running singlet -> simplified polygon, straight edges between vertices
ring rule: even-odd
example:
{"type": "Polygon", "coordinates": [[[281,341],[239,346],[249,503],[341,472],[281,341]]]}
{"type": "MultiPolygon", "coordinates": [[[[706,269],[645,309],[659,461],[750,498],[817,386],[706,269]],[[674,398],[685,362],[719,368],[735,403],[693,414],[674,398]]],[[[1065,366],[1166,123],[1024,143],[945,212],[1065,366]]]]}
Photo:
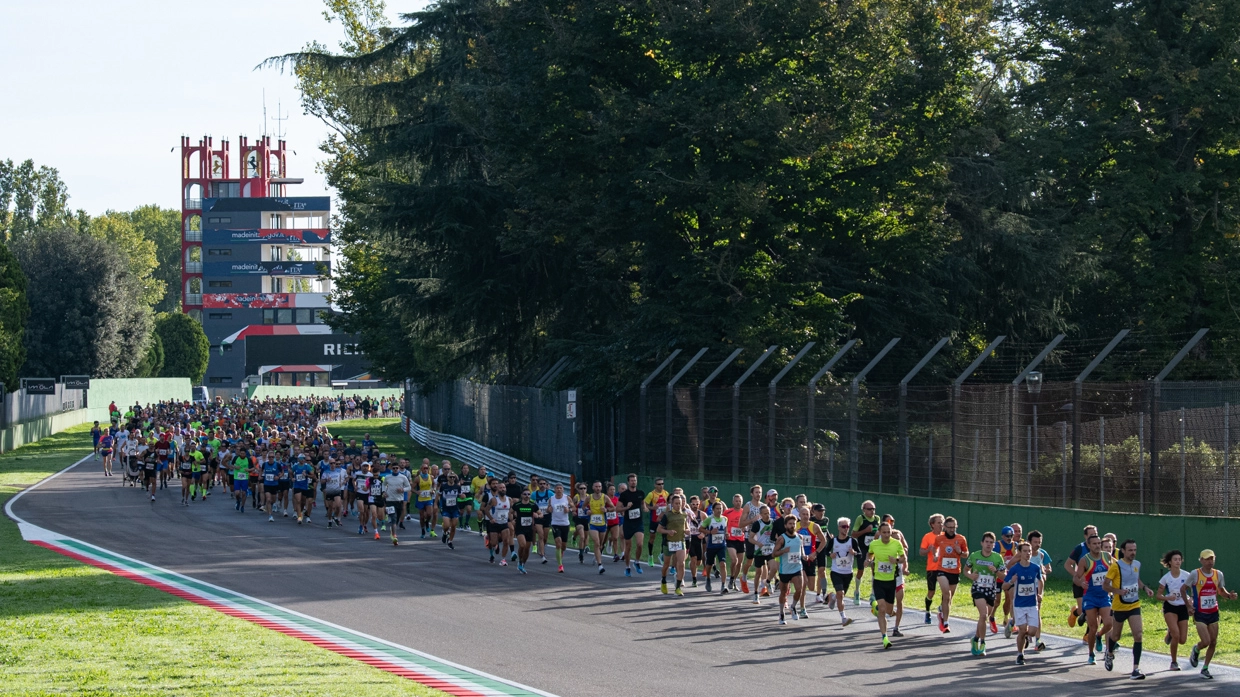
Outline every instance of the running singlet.
{"type": "Polygon", "coordinates": [[[590,494],[588,501],[588,507],[590,519],[590,525],[595,526],[603,526],[606,522],[606,508],[609,502],[605,495],[601,495],[596,499],[594,494],[590,494]]]}
{"type": "Polygon", "coordinates": [[[999,552],[1004,559],[1005,563],[1009,560],[1016,554],[1020,540],[1014,540],[1010,545],[1006,545],[1001,538],[996,545],[995,550],[999,552]]]}
{"type": "Polygon", "coordinates": [[[927,572],[940,571],[939,561],[936,554],[936,543],[938,535],[932,531],[924,534],[920,544],[921,549],[926,552],[926,568],[927,572]]]}
{"type": "Polygon", "coordinates": [[[894,536],[885,543],[880,539],[876,539],[869,545],[869,554],[874,558],[874,579],[880,581],[895,581],[898,562],[893,560],[905,554],[903,546],[894,536]]]}
{"type": "Polygon", "coordinates": [[[813,521],[806,521],[801,524],[797,532],[801,536],[803,543],[803,554],[807,557],[811,554],[815,554],[817,541],[821,528],[813,521]]]}
{"type": "Polygon", "coordinates": [[[726,544],[728,523],[727,517],[712,517],[707,520],[707,547],[711,549],[723,548],[726,544]]]}
{"type": "Polygon", "coordinates": [[[501,494],[493,498],[492,523],[499,525],[507,525],[511,506],[511,501],[505,496],[501,494]]]}
{"type": "Polygon", "coordinates": [[[1014,607],[1035,607],[1037,603],[1037,584],[1042,576],[1042,570],[1039,565],[1032,563],[1026,566],[1018,562],[1007,570],[1004,582],[1014,582],[1015,596],[1013,602],[1014,607]]]}
{"type": "Polygon", "coordinates": [[[1193,607],[1195,615],[1218,615],[1218,590],[1215,582],[1216,572],[1212,572],[1208,577],[1199,569],[1193,572],[1195,579],[1193,585],[1194,590],[1193,597],[1193,607]]]}
{"type": "Polygon", "coordinates": [[[310,481],[310,476],[312,469],[310,465],[304,464],[296,464],[292,467],[293,481],[293,488],[296,490],[304,490],[308,489],[310,481]]]}
{"type": "Polygon", "coordinates": [[[249,473],[249,462],[247,458],[236,458],[233,462],[233,476],[235,481],[248,481],[249,473]]]}
{"type": "Polygon", "coordinates": [[[354,476],[354,491],[363,497],[369,494],[372,475],[366,472],[357,472],[354,476]]]}
{"type": "Polygon", "coordinates": [[[967,558],[966,565],[979,575],[972,583],[972,592],[978,595],[994,595],[996,591],[996,580],[998,571],[1004,567],[1003,556],[992,551],[988,556],[979,551],[975,551],[967,558]]]}
{"type": "Polygon", "coordinates": [[[740,521],[742,516],[742,510],[738,508],[731,508],[724,513],[728,524],[727,537],[728,541],[743,541],[744,537],[743,531],[740,525],[740,521]]]}
{"type": "Polygon", "coordinates": [[[459,485],[448,485],[443,488],[441,492],[444,508],[450,512],[457,507],[462,494],[459,485]]]}
{"type": "Polygon", "coordinates": [[[538,506],[532,503],[519,503],[512,508],[515,518],[516,526],[520,534],[527,532],[532,528],[535,522],[535,514],[539,511],[538,506]]]}
{"type": "Polygon", "coordinates": [[[549,512],[550,503],[554,495],[552,491],[548,490],[535,490],[531,496],[531,500],[539,509],[543,513],[543,517],[535,522],[542,525],[550,525],[547,515],[549,512]]]}
{"type": "Polygon", "coordinates": [[[790,536],[786,534],[782,538],[784,543],[785,551],[779,558],[779,572],[781,575],[786,574],[796,574],[801,572],[803,567],[802,562],[802,538],[798,535],[794,534],[790,536]]]}
{"type": "Polygon", "coordinates": [[[675,552],[684,550],[685,535],[688,529],[687,511],[677,512],[668,508],[660,519],[660,525],[668,531],[666,535],[669,551],[675,552]]]}
{"type": "Polygon", "coordinates": [[[1111,565],[1105,552],[1099,559],[1094,559],[1089,554],[1084,557],[1090,564],[1090,569],[1087,575],[1088,586],[1085,591],[1085,597],[1089,598],[1101,607],[1110,604],[1110,596],[1104,592],[1102,584],[1111,565]]]}
{"type": "Polygon", "coordinates": [[[418,502],[428,502],[432,500],[433,496],[433,481],[429,475],[422,476],[420,473],[417,477],[418,502]]]}
{"type": "Polygon", "coordinates": [[[651,491],[646,497],[645,502],[650,511],[652,521],[660,521],[668,509],[669,495],[667,491],[651,491]]]}
{"type": "Polygon", "coordinates": [[[950,537],[945,532],[936,538],[936,548],[935,553],[940,572],[952,574],[959,574],[962,567],[962,562],[968,555],[968,546],[965,537],[957,533],[950,537]]]}
{"type": "Polygon", "coordinates": [[[340,493],[344,488],[346,473],[342,468],[334,467],[327,470],[323,475],[324,491],[326,493],[335,495],[340,493]]]}
{"type": "Polygon", "coordinates": [[[551,511],[551,525],[556,526],[570,526],[570,514],[571,502],[566,495],[559,497],[553,496],[549,503],[551,511]]]}
{"type": "Polygon", "coordinates": [[[849,536],[841,540],[838,536],[834,536],[830,539],[831,571],[838,574],[847,575],[852,573],[854,566],[854,557],[849,555],[849,549],[856,555],[858,551],[858,542],[849,536]]]}
{"type": "Polygon", "coordinates": [[[764,557],[769,557],[773,554],[774,545],[771,537],[773,526],[773,521],[763,521],[760,519],[751,524],[750,528],[754,535],[754,545],[758,554],[764,557]]]}
{"type": "Polygon", "coordinates": [[[472,486],[472,493],[477,496],[481,496],[487,485],[487,478],[484,476],[474,477],[470,482],[472,486]]]}
{"type": "Polygon", "coordinates": [[[1140,562],[1135,559],[1131,566],[1121,559],[1116,561],[1107,572],[1106,578],[1110,581],[1110,585],[1119,590],[1113,594],[1112,609],[1116,611],[1126,611],[1140,607],[1139,578],[1140,562]]]}
{"type": "Polygon", "coordinates": [[[862,545],[863,549],[867,548],[877,536],[877,529],[880,522],[878,515],[868,519],[864,516],[859,516],[854,523],[853,530],[854,533],[863,533],[863,537],[860,541],[862,545]]]}
{"type": "Polygon", "coordinates": [[[1181,606],[1185,605],[1184,591],[1185,584],[1189,583],[1189,574],[1181,570],[1179,577],[1172,576],[1170,571],[1164,574],[1158,584],[1166,588],[1165,597],[1169,598],[1165,603],[1175,606],[1181,606]]]}
{"type": "Polygon", "coordinates": [[[274,487],[279,473],[279,468],[277,463],[269,461],[264,464],[262,468],[264,486],[274,487]]]}

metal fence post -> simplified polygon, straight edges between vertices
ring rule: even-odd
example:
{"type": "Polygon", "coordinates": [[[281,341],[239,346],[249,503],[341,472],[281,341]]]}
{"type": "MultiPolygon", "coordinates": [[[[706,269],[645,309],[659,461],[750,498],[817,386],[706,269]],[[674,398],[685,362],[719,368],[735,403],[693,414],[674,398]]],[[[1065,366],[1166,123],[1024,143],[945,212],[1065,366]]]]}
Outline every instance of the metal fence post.
{"type": "Polygon", "coordinates": [[[876,489],[878,493],[883,493],[883,473],[884,475],[883,466],[883,439],[879,437],[878,442],[878,484],[876,489]]]}
{"type": "MultiPolygon", "coordinates": [[[[705,479],[705,465],[706,401],[707,389],[711,382],[739,356],[742,350],[738,348],[733,351],[720,365],[716,367],[698,387],[699,397],[699,427],[698,462],[698,479],[705,479]]],[[[733,475],[733,482],[740,478],[734,468],[733,475]]]]}
{"type": "Polygon", "coordinates": [[[1181,466],[1180,479],[1180,515],[1186,515],[1186,425],[1185,421],[1186,409],[1181,406],[1180,413],[1180,435],[1179,433],[1181,466]]]}
{"type": "Polygon", "coordinates": [[[1230,517],[1229,504],[1230,492],[1231,488],[1230,471],[1230,404],[1225,401],[1224,408],[1224,418],[1223,422],[1224,430],[1224,478],[1223,513],[1225,517],[1230,517]]]}
{"type": "Polygon", "coordinates": [[[1000,476],[1001,458],[1001,428],[995,428],[995,445],[994,449],[995,455],[994,484],[994,490],[993,501],[997,503],[999,499],[1001,474],[1000,476]]]}
{"type": "Polygon", "coordinates": [[[1105,448],[1105,417],[1100,417],[1099,422],[1099,453],[1098,457],[1099,471],[1099,510],[1105,512],[1105,459],[1106,455],[1105,448]]]}
{"type": "Polygon", "coordinates": [[[774,481],[776,456],[775,452],[776,444],[776,396],[778,383],[804,356],[817,342],[810,341],[770,380],[768,387],[768,448],[769,478],[774,481]]]}
{"type": "Polygon", "coordinates": [[[1138,444],[1139,466],[1138,480],[1139,484],[1139,511],[1145,514],[1145,483],[1144,479],[1145,469],[1144,436],[1144,413],[1140,412],[1138,420],[1138,444]]]}
{"type": "MultiPolygon", "coordinates": [[[[675,386],[678,382],[702,357],[709,350],[702,347],[669,381],[666,387],[665,410],[665,461],[666,475],[672,475],[673,451],[673,413],[674,391],[675,386]]],[[[700,432],[697,438],[701,439],[702,435],[700,432]]]]}
{"type": "MultiPolygon", "coordinates": [[[[907,424],[907,389],[910,382],[922,369],[949,341],[949,337],[942,337],[899,382],[898,419],[898,425],[897,438],[907,442],[908,437],[907,424]]],[[[909,493],[909,472],[910,466],[907,449],[900,461],[902,477],[899,493],[904,494],[909,493]]]]}
{"type": "MultiPolygon", "coordinates": [[[[1162,382],[1188,353],[1208,332],[1209,328],[1202,328],[1191,338],[1185,344],[1152,381],[1153,382],[1151,420],[1151,492],[1154,502],[1152,513],[1157,514],[1159,510],[1159,489],[1157,483],[1157,472],[1160,462],[1157,435],[1157,426],[1162,382]]],[[[1184,488],[1182,484],[1181,489],[1181,516],[1186,504],[1184,488]]],[[[1183,449],[1183,437],[1181,433],[1181,448],[1183,449]]],[[[1181,419],[1181,432],[1183,432],[1183,423],[1181,419]]]]}
{"type": "MultiPolygon", "coordinates": [[[[851,339],[842,346],[833,356],[811,379],[807,385],[807,462],[808,486],[814,486],[817,457],[816,425],[815,414],[816,392],[818,382],[824,377],[844,355],[848,351],[857,343],[857,339],[851,339]]],[[[833,484],[833,472],[829,472],[827,480],[833,484]]],[[[832,455],[831,462],[833,467],[833,455],[834,445],[831,443],[832,455]]]]}
{"type": "MultiPolygon", "coordinates": [[[[676,349],[639,385],[639,408],[640,428],[639,432],[640,470],[643,475],[647,473],[648,468],[647,447],[647,437],[650,427],[648,416],[647,398],[649,385],[663,370],[667,368],[676,357],[681,353],[681,349],[676,349]]],[[[555,366],[559,366],[568,359],[564,358],[555,366]]]]}
{"type": "Polygon", "coordinates": [[[1018,375],[1012,382],[1009,394],[1009,439],[1008,443],[1009,477],[1009,484],[1008,503],[1012,504],[1014,500],[1015,425],[1015,416],[1018,390],[1020,385],[1027,377],[1067,335],[1059,334],[1050,341],[1018,375]]]}
{"type": "Polygon", "coordinates": [[[970,486],[970,500],[976,500],[976,494],[979,472],[980,430],[975,428],[975,434],[973,446],[972,469],[972,474],[970,486]]]}
{"type": "Polygon", "coordinates": [[[1073,405],[1072,403],[1073,419],[1073,506],[1080,508],[1080,434],[1081,412],[1083,397],[1083,382],[1131,331],[1123,328],[1074,380],[1073,405]]]}
{"type": "Polygon", "coordinates": [[[854,376],[851,383],[850,436],[850,477],[852,481],[852,489],[857,489],[859,476],[859,451],[857,439],[857,432],[859,393],[859,384],[866,376],[887,354],[899,342],[901,338],[893,338],[859,373],[854,376]]]}
{"type": "MultiPolygon", "coordinates": [[[[952,383],[951,414],[951,475],[953,490],[955,486],[957,449],[956,437],[959,411],[959,402],[961,394],[961,387],[964,381],[973,374],[985,359],[990,356],[998,345],[1006,339],[1005,334],[996,337],[952,383]]],[[[973,482],[971,486],[975,487],[978,474],[976,441],[978,440],[975,428],[975,441],[973,469],[973,482]]]]}
{"type": "Polygon", "coordinates": [[[934,496],[933,484],[934,482],[933,470],[934,464],[934,436],[932,431],[928,439],[928,446],[927,471],[928,479],[927,490],[929,498],[934,496]]]}
{"type": "Polygon", "coordinates": [[[1061,441],[1061,457],[1062,461],[1061,470],[1062,480],[1061,493],[1062,501],[1061,506],[1067,509],[1067,500],[1068,482],[1067,478],[1068,464],[1067,421],[1060,422],[1062,426],[1061,441]]]}
{"type": "Polygon", "coordinates": [[[1026,450],[1027,460],[1026,493],[1026,505],[1032,505],[1032,494],[1031,487],[1032,483],[1033,461],[1033,426],[1027,426],[1027,432],[1026,436],[1027,444],[1026,450]]]}
{"type": "Polygon", "coordinates": [[[828,461],[828,488],[834,488],[834,466],[835,444],[833,443],[829,443],[828,461]]]}
{"type": "MultiPolygon", "coordinates": [[[[740,411],[739,405],[741,386],[757,369],[777,349],[777,345],[772,345],[767,348],[749,367],[733,385],[732,401],[733,411],[733,481],[739,481],[739,449],[737,428],[739,427],[740,411]]],[[[747,417],[749,431],[747,435],[747,468],[750,480],[754,477],[752,451],[752,416],[747,417]]]]}

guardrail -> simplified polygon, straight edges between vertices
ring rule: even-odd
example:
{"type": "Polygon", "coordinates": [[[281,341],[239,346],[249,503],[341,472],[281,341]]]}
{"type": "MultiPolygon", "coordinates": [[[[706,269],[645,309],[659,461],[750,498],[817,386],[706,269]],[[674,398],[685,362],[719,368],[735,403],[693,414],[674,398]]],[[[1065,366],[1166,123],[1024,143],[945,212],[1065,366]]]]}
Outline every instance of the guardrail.
{"type": "Polygon", "coordinates": [[[551,486],[560,483],[567,485],[571,484],[570,475],[537,466],[483,446],[463,438],[431,430],[413,421],[406,416],[402,416],[402,429],[414,440],[428,449],[460,459],[475,467],[484,464],[492,475],[505,478],[509,472],[515,472],[520,482],[528,482],[533,475],[547,479],[551,486]]]}

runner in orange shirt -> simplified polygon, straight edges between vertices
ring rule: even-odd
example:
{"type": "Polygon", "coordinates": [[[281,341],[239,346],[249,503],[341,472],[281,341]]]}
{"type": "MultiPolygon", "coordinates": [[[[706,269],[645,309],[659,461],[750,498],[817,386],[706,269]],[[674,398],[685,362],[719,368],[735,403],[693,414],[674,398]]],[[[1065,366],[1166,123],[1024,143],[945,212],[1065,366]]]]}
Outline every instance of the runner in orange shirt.
{"type": "Polygon", "coordinates": [[[952,601],[957,588],[964,559],[969,555],[967,542],[963,535],[956,534],[957,524],[956,518],[947,516],[943,524],[943,533],[937,536],[935,546],[935,557],[938,568],[938,580],[942,595],[939,616],[939,630],[944,633],[950,633],[949,621],[952,601]]]}
{"type": "Polygon", "coordinates": [[[924,534],[920,544],[919,554],[926,559],[927,595],[925,599],[925,624],[931,624],[931,617],[930,610],[938,584],[939,567],[936,555],[936,544],[937,538],[943,531],[944,515],[936,513],[929,517],[930,531],[924,534]]]}

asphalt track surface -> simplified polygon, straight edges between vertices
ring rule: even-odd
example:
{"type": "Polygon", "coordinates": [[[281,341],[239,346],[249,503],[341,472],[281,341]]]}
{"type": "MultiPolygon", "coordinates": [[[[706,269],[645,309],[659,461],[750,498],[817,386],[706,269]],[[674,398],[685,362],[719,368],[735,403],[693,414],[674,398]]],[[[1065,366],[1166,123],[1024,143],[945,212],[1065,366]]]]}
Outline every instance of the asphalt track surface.
{"type": "MultiPolygon", "coordinates": [[[[564,697],[672,693],[750,696],[772,688],[782,697],[840,694],[887,695],[923,690],[938,695],[1174,694],[1192,691],[1240,696],[1240,672],[1217,666],[1214,681],[1202,681],[1182,650],[1183,673],[1168,672],[1166,656],[1145,652],[1146,681],[1129,681],[1130,653],[1119,653],[1114,674],[1086,664],[1081,642],[1049,638],[1047,651],[1027,654],[1028,666],[1014,666],[1014,641],[991,637],[986,658],[970,657],[971,622],[955,621],[949,636],[913,617],[891,650],[881,650],[876,622],[865,606],[847,608],[854,624],[842,629],[836,613],[810,607],[810,619],[778,626],[776,600],[754,607],[744,594],[706,595],[703,588],[687,589],[685,598],[658,593],[658,569],[625,579],[622,564],[607,563],[604,576],[571,554],[563,575],[534,557],[525,577],[514,566],[491,565],[478,535],[461,534],[453,552],[437,540],[419,540],[416,524],[407,523],[401,546],[358,536],[355,528],[326,530],[321,514],[310,527],[279,516],[274,524],[256,512],[237,513],[219,487],[208,501],[181,507],[178,488],[158,492],[154,504],[140,491],[100,475],[98,466],[89,460],[20,498],[13,512],[32,523],[132,557],[564,697]]],[[[1161,649],[1162,621],[1149,617],[1146,644],[1161,649]]]]}

